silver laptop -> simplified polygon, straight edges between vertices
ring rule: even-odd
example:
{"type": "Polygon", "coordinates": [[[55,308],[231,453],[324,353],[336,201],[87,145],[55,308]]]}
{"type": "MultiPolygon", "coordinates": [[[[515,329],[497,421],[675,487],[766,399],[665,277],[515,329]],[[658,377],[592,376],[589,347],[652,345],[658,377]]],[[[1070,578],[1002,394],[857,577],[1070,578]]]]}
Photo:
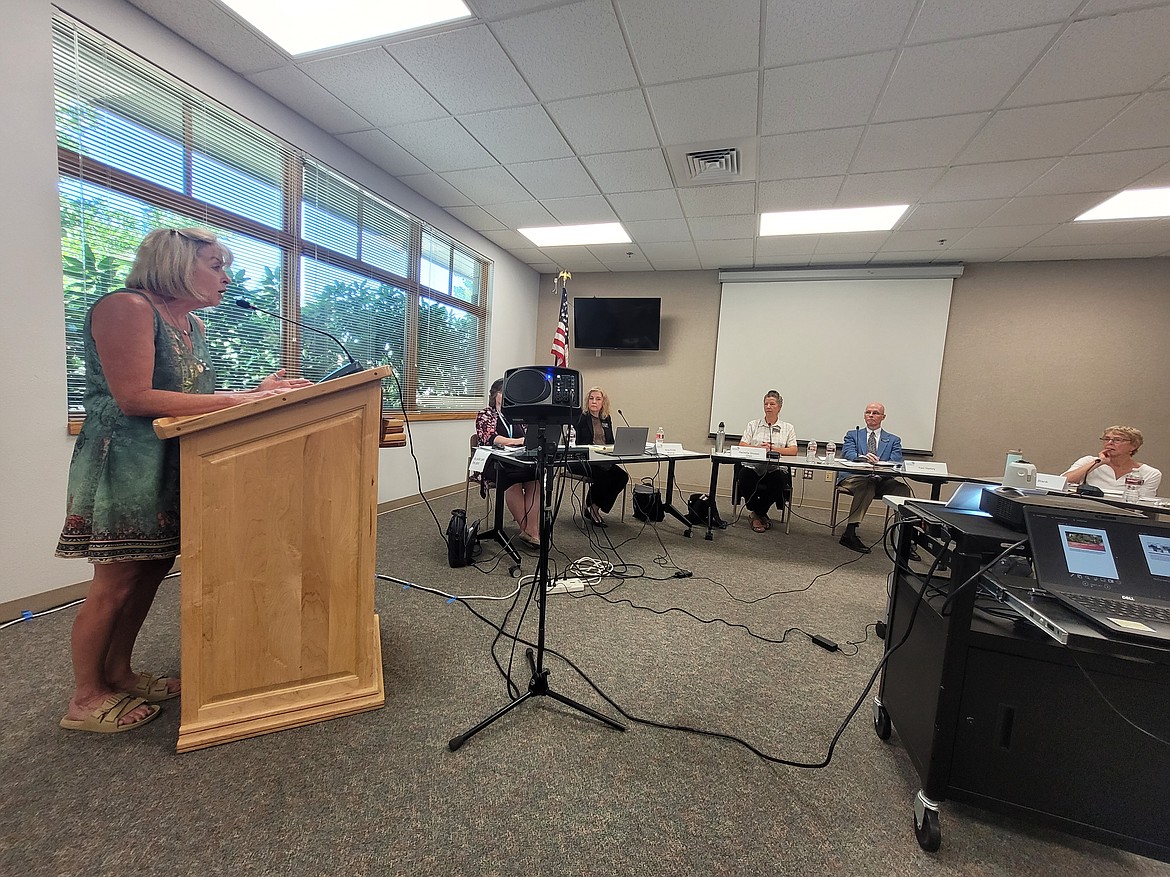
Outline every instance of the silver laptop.
{"type": "Polygon", "coordinates": [[[615,441],[612,449],[598,450],[599,453],[616,456],[640,456],[646,454],[646,442],[649,431],[648,427],[620,427],[615,428],[615,441]]]}
{"type": "Polygon", "coordinates": [[[1037,582],[1049,595],[1110,633],[1170,643],[1170,525],[1116,510],[1097,512],[1027,506],[1025,516],[1037,582]]]}

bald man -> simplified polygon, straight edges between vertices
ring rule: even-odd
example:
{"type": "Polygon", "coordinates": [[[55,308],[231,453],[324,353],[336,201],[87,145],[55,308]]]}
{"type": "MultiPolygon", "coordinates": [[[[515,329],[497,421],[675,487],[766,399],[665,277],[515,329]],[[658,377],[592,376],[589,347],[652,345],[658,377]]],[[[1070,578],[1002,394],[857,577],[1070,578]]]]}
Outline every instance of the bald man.
{"type": "MultiPolygon", "coordinates": [[[[840,473],[836,483],[853,495],[845,530],[839,542],[844,546],[860,553],[869,553],[870,549],[858,537],[858,526],[876,497],[888,495],[911,496],[910,488],[893,474],[878,472],[858,474],[840,473]]],[[[900,437],[881,428],[886,415],[884,403],[874,402],[866,406],[864,413],[865,427],[849,431],[844,438],[842,457],[848,461],[877,463],[882,462],[901,463],[903,459],[900,437]]]]}

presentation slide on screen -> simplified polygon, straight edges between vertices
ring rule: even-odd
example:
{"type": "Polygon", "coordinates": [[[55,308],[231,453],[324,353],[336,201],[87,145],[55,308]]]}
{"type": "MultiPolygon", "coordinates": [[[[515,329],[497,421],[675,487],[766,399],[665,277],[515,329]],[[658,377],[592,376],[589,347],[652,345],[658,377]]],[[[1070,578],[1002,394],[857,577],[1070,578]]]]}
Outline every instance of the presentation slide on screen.
{"type": "Polygon", "coordinates": [[[1140,534],[1139,537],[1148,569],[1152,575],[1165,578],[1170,578],[1170,537],[1140,534]]]}
{"type": "Polygon", "coordinates": [[[1117,569],[1109,543],[1108,534],[1102,529],[1068,525],[1059,525],[1063,550],[1068,571],[1072,574],[1090,576],[1118,581],[1117,569]]]}

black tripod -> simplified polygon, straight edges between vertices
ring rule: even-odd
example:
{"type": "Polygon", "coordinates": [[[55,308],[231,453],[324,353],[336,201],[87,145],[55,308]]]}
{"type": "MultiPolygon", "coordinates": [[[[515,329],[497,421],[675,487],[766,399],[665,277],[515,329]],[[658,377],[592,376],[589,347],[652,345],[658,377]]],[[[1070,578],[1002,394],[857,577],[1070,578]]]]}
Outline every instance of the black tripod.
{"type": "Polygon", "coordinates": [[[538,635],[536,653],[530,647],[524,652],[531,670],[531,678],[526,692],[467,731],[450,739],[448,746],[451,751],[456,751],[470,738],[530,698],[537,696],[546,696],[575,709],[619,731],[626,731],[625,726],[608,717],[551,689],[548,682],[549,670],[544,666],[547,590],[549,581],[548,560],[552,526],[552,515],[550,508],[553,491],[553,468],[548,462],[556,447],[555,435],[550,446],[545,440],[545,425],[530,427],[539,430],[541,439],[536,455],[536,478],[541,487],[539,503],[540,525],[540,546],[538,563],[534,577],[533,587],[537,589],[538,619],[538,635]]]}

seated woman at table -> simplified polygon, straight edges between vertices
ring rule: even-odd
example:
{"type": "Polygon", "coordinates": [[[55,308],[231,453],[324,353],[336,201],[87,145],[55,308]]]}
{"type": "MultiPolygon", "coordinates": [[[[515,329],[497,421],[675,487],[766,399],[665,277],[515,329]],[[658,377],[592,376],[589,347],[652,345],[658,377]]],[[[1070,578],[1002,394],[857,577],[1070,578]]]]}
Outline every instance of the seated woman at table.
{"type": "Polygon", "coordinates": [[[1157,494],[1162,475],[1160,470],[1136,460],[1134,456],[1143,444],[1143,436],[1140,430],[1127,426],[1111,426],[1105,430],[1101,439],[1104,448],[1095,456],[1085,456],[1080,458],[1063,474],[1068,484],[1077,485],[1084,483],[1099,488],[1104,491],[1120,492],[1124,490],[1126,476],[1133,473],[1144,480],[1139,495],[1143,498],[1152,497],[1157,494]]]}
{"type": "MultiPolygon", "coordinates": [[[[752,530],[760,534],[771,528],[772,524],[767,513],[773,505],[781,509],[791,494],[791,477],[788,467],[773,464],[745,462],[740,470],[738,490],[749,510],[752,530]]],[[[797,439],[793,425],[778,419],[784,401],[775,389],[766,392],[763,401],[764,418],[749,422],[741,437],[740,446],[764,447],[769,454],[792,456],[797,453],[797,439]]]]}
{"type": "MultiPolygon", "coordinates": [[[[571,463],[568,470],[589,477],[591,484],[586,500],[586,514],[596,526],[605,527],[602,512],[610,512],[618,496],[622,494],[628,482],[628,474],[616,463],[605,462],[571,463]]],[[[588,390],[583,409],[575,422],[575,445],[604,444],[613,444],[614,438],[608,397],[600,387],[593,387],[588,390]]]]}
{"type": "MultiPolygon", "coordinates": [[[[535,468],[492,455],[483,469],[483,478],[504,490],[505,503],[521,531],[519,539],[532,546],[539,546],[539,485],[535,478],[535,468]]],[[[498,448],[523,446],[525,430],[523,425],[505,416],[501,410],[503,379],[498,379],[491,386],[488,397],[488,404],[476,417],[476,432],[480,445],[498,448]]]]}

